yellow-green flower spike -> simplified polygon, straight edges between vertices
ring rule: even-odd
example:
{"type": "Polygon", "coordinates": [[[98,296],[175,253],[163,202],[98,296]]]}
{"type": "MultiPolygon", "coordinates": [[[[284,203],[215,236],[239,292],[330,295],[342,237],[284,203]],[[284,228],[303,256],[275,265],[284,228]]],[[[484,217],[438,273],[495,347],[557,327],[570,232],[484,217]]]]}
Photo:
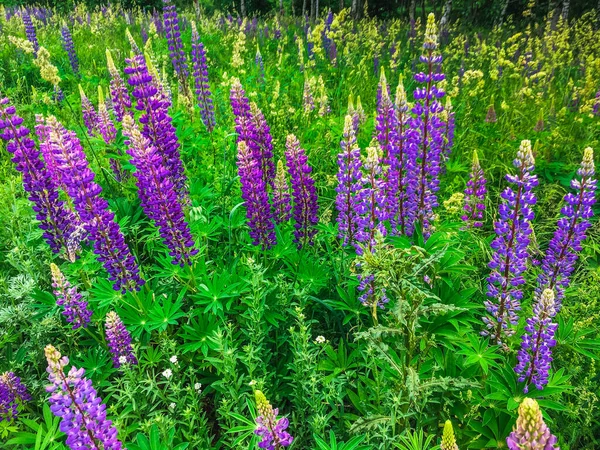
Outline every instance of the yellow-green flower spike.
{"type": "Polygon", "coordinates": [[[457,446],[455,437],[451,421],[448,419],[445,423],[443,431],[441,446],[440,445],[441,450],[459,450],[458,446],[457,446]]]}

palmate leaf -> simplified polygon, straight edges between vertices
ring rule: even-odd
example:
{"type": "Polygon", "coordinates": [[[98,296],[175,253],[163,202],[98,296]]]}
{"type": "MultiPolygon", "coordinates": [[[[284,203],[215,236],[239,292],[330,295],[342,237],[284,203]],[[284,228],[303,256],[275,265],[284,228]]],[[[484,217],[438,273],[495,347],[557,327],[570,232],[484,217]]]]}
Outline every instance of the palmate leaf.
{"type": "Polygon", "coordinates": [[[195,318],[192,318],[189,323],[183,325],[183,333],[180,335],[184,342],[182,346],[183,353],[195,352],[200,351],[204,356],[208,355],[209,350],[216,350],[219,346],[211,339],[219,329],[218,324],[214,319],[213,314],[202,314],[198,313],[195,318]]]}
{"type": "Polygon", "coordinates": [[[243,284],[237,275],[228,271],[222,271],[203,275],[202,283],[198,285],[198,292],[194,293],[191,297],[197,306],[203,307],[203,313],[209,313],[218,315],[222,317],[224,312],[230,310],[232,301],[242,293],[242,288],[243,284]]]}
{"type": "Polygon", "coordinates": [[[469,342],[464,345],[462,349],[457,352],[458,355],[465,356],[464,364],[467,366],[474,365],[479,365],[484,374],[488,375],[489,367],[498,368],[499,364],[495,361],[502,359],[501,355],[497,351],[497,346],[489,346],[489,340],[469,334],[468,337],[469,342]]]}
{"type": "Polygon", "coordinates": [[[318,447],[318,450],[369,450],[373,447],[366,445],[361,445],[366,436],[356,436],[352,438],[346,443],[342,442],[337,443],[337,439],[333,430],[330,430],[329,437],[329,442],[327,442],[322,438],[316,434],[312,435],[318,447]]]}
{"type": "Polygon", "coordinates": [[[183,305],[183,298],[186,291],[184,287],[174,302],[171,296],[160,296],[149,311],[149,316],[150,320],[148,324],[150,330],[154,330],[165,331],[169,325],[177,325],[178,319],[185,316],[185,312],[182,311],[183,305]]]}

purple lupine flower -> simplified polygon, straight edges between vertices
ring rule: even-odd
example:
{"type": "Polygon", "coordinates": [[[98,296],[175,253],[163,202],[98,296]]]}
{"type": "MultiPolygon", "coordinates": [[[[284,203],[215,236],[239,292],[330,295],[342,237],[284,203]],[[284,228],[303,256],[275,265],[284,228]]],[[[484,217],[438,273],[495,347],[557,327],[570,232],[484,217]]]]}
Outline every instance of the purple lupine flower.
{"type": "Polygon", "coordinates": [[[255,393],[256,404],[259,415],[256,419],[257,427],[254,433],[262,438],[261,442],[257,445],[260,449],[273,450],[280,450],[281,448],[290,446],[293,441],[293,437],[286,431],[289,425],[288,419],[284,417],[277,419],[278,413],[278,408],[273,409],[271,405],[261,391],[257,390],[255,393]]]}
{"type": "Polygon", "coordinates": [[[518,382],[525,382],[524,392],[528,393],[530,384],[534,384],[540,391],[548,382],[550,366],[552,359],[551,350],[556,344],[554,335],[558,325],[552,322],[552,318],[556,315],[554,293],[551,289],[545,289],[542,294],[537,296],[533,308],[533,316],[527,319],[522,341],[521,348],[518,353],[518,363],[514,371],[519,375],[518,382]]]}
{"type": "Polygon", "coordinates": [[[311,176],[312,169],[307,162],[307,157],[298,140],[295,135],[291,134],[287,136],[286,145],[286,161],[291,180],[293,203],[293,216],[295,221],[294,242],[297,243],[299,249],[308,244],[312,246],[313,238],[316,233],[315,227],[318,222],[318,210],[317,195],[313,179],[311,176]]]}
{"type": "Polygon", "coordinates": [[[114,368],[118,368],[126,364],[136,365],[138,361],[133,351],[131,344],[132,339],[130,334],[116,312],[111,311],[106,315],[105,327],[107,344],[112,356],[114,368]]]}
{"type": "Polygon", "coordinates": [[[158,91],[149,72],[143,55],[136,55],[126,61],[128,65],[125,69],[125,73],[129,76],[128,82],[133,88],[133,97],[137,100],[135,108],[143,113],[139,120],[143,125],[142,133],[156,149],[161,157],[177,192],[179,201],[184,205],[189,204],[189,196],[187,188],[187,179],[184,172],[184,167],[180,155],[179,149],[180,145],[176,134],[176,130],[168,113],[168,104],[157,95],[158,91]]]}
{"type": "Polygon", "coordinates": [[[172,258],[172,263],[180,266],[191,265],[191,257],[198,252],[185,217],[182,206],[177,200],[177,195],[169,173],[155,147],[141,134],[131,115],[123,118],[123,132],[129,139],[129,144],[128,154],[132,157],[131,162],[136,168],[134,175],[137,179],[138,191],[142,207],[147,216],[155,223],[165,244],[170,249],[169,254],[172,258]]]}
{"type": "Polygon", "coordinates": [[[63,308],[63,313],[68,323],[72,323],[72,329],[74,330],[81,327],[85,328],[90,321],[92,315],[92,311],[88,309],[88,303],[82,297],[75,286],[72,286],[55,263],[50,263],[51,271],[53,292],[57,299],[56,304],[63,308]]]}
{"type": "Polygon", "coordinates": [[[187,60],[183,47],[179,24],[179,20],[175,5],[169,0],[163,0],[163,12],[164,22],[171,60],[175,71],[180,81],[180,85],[185,92],[187,84],[187,79],[189,75],[187,60]]]}
{"type": "Polygon", "coordinates": [[[22,18],[25,28],[26,36],[29,41],[33,44],[34,52],[36,56],[39,49],[39,44],[37,38],[36,30],[29,13],[27,9],[24,9],[22,13],[22,18]]]}
{"type": "Polygon", "coordinates": [[[257,141],[259,152],[255,156],[260,163],[264,181],[267,186],[272,186],[274,182],[275,172],[275,167],[273,159],[273,152],[272,137],[269,126],[267,123],[263,113],[254,102],[252,102],[250,111],[251,117],[254,127],[257,132],[257,141]]]}
{"type": "Polygon", "coordinates": [[[439,189],[439,178],[441,154],[443,143],[442,129],[444,124],[440,117],[443,107],[439,100],[445,94],[443,90],[439,88],[434,84],[444,80],[445,76],[439,72],[442,56],[436,53],[437,45],[437,32],[434,15],[429,13],[423,48],[425,53],[419,58],[421,62],[427,64],[427,73],[422,72],[415,74],[414,79],[419,83],[423,83],[426,87],[419,87],[414,90],[415,105],[412,110],[414,117],[407,138],[413,147],[410,165],[408,169],[411,173],[407,180],[407,200],[409,204],[410,216],[406,225],[406,233],[411,235],[416,227],[421,227],[425,237],[429,236],[429,231],[433,217],[433,208],[438,205],[436,193],[439,189]]]}
{"type": "Polygon", "coordinates": [[[47,242],[54,253],[58,253],[62,250],[67,250],[70,237],[74,234],[78,222],[74,214],[63,201],[59,199],[58,184],[40,157],[40,152],[36,147],[35,143],[29,136],[29,130],[22,125],[23,119],[16,114],[16,108],[9,104],[9,99],[0,97],[0,139],[7,141],[6,150],[13,155],[11,161],[16,165],[16,170],[22,173],[24,190],[28,193],[28,198],[33,204],[33,209],[43,231],[43,237],[47,242]]]}
{"type": "Polygon", "coordinates": [[[577,253],[583,249],[581,245],[586,236],[586,230],[591,226],[590,219],[594,213],[592,207],[596,200],[595,193],[597,182],[593,178],[595,171],[592,149],[588,147],[584,151],[583,159],[577,173],[581,180],[572,179],[571,186],[576,192],[566,194],[564,198],[565,204],[561,210],[562,217],[558,221],[556,230],[541,266],[542,270],[538,278],[538,286],[535,293],[539,295],[546,287],[555,291],[556,311],[560,310],[565,288],[569,285],[571,275],[578,257],[577,253]]]}
{"type": "Polygon", "coordinates": [[[465,196],[465,201],[464,208],[465,214],[460,217],[463,221],[467,222],[467,226],[479,227],[483,227],[483,220],[485,209],[486,181],[483,169],[481,167],[476,149],[473,153],[472,167],[469,181],[467,182],[467,186],[464,192],[465,196]]]}
{"type": "Polygon", "coordinates": [[[394,108],[396,117],[395,146],[392,147],[393,152],[390,154],[389,163],[391,174],[388,179],[390,181],[396,181],[397,185],[389,190],[394,194],[394,198],[391,202],[392,208],[396,212],[391,216],[392,234],[405,234],[406,220],[410,215],[409,210],[409,202],[407,202],[407,170],[410,165],[408,160],[414,157],[414,147],[407,146],[406,139],[409,118],[406,91],[400,78],[396,91],[394,108]]]}
{"type": "Polygon", "coordinates": [[[286,178],[286,174],[284,169],[283,162],[279,159],[277,166],[276,174],[274,182],[272,203],[273,209],[274,219],[277,224],[287,222],[291,217],[291,208],[289,188],[286,178]]]}
{"type": "Polygon", "coordinates": [[[488,284],[487,295],[490,299],[485,302],[486,308],[491,317],[483,317],[487,329],[481,334],[488,335],[498,344],[503,344],[503,335],[510,336],[515,332],[509,327],[518,323],[518,312],[523,294],[519,286],[525,283],[523,275],[525,271],[528,257],[528,248],[532,231],[531,222],[534,217],[533,206],[536,200],[532,190],[538,184],[537,177],[531,174],[534,168],[534,158],[532,154],[531,141],[525,140],[521,143],[516,159],[512,162],[519,172],[515,175],[507,175],[506,179],[516,187],[516,191],[508,187],[500,194],[504,201],[499,208],[499,219],[494,225],[496,236],[491,246],[494,251],[488,267],[493,270],[487,280],[488,284]]]}
{"type": "Polygon", "coordinates": [[[512,432],[506,439],[507,446],[509,450],[560,450],[556,445],[557,439],[550,431],[543,418],[542,413],[536,400],[529,398],[525,398],[519,407],[519,415],[512,432]]]}
{"type": "Polygon", "coordinates": [[[362,188],[362,178],[361,169],[362,163],[360,157],[360,149],[357,143],[353,116],[349,113],[345,119],[343,138],[340,143],[341,149],[337,159],[338,165],[338,171],[337,176],[338,184],[336,188],[336,207],[338,211],[337,224],[338,222],[338,238],[342,239],[344,246],[351,245],[357,245],[357,234],[359,230],[359,220],[361,212],[360,208],[361,206],[360,196],[362,188]]]}
{"type": "Polygon", "coordinates": [[[264,249],[270,248],[276,244],[276,237],[274,231],[274,224],[265,184],[263,180],[262,172],[249,147],[245,140],[238,141],[237,163],[241,186],[242,196],[246,210],[246,216],[250,230],[250,235],[253,240],[253,245],[260,245],[264,249]]]}
{"type": "Polygon", "coordinates": [[[213,101],[209,83],[206,53],[203,43],[201,42],[194,22],[192,22],[192,48],[191,52],[193,69],[193,74],[195,85],[195,91],[198,104],[200,108],[201,118],[208,131],[212,132],[216,124],[213,101]]]}
{"type": "Polygon", "coordinates": [[[51,345],[46,345],[45,354],[48,364],[47,370],[51,384],[45,389],[52,394],[49,399],[50,409],[55,416],[61,418],[60,430],[67,435],[66,444],[72,449],[91,449],[120,450],[124,447],[117,437],[117,430],[106,417],[106,406],[98,395],[92,384],[91,380],[84,378],[85,370],[82,368],[78,369],[72,366],[67,374],[64,370],[69,362],[68,357],[62,356],[58,350],[51,345]]]}
{"type": "Polygon", "coordinates": [[[124,82],[124,81],[116,67],[110,51],[107,48],[106,53],[108,70],[111,78],[110,85],[110,91],[114,114],[117,121],[121,122],[128,109],[131,108],[132,104],[130,96],[127,87],[124,82]]]}
{"type": "Polygon", "coordinates": [[[31,400],[31,397],[27,391],[26,387],[16,375],[12,372],[4,372],[0,377],[0,422],[4,421],[11,422],[18,417],[19,407],[25,402],[31,400]]]}
{"type": "Polygon", "coordinates": [[[102,87],[98,85],[98,119],[97,128],[105,143],[109,145],[115,142],[116,138],[116,129],[108,111],[104,98],[102,87]]]}
{"type": "Polygon", "coordinates": [[[79,72],[79,63],[77,55],[75,49],[71,33],[69,29],[66,25],[63,25],[61,31],[63,47],[68,55],[69,61],[73,71],[76,76],[79,72]]]}
{"type": "Polygon", "coordinates": [[[257,67],[258,71],[258,82],[260,83],[264,83],[265,81],[265,75],[264,62],[259,48],[257,44],[257,51],[255,57],[255,63],[257,67]]]}
{"type": "Polygon", "coordinates": [[[80,217],[85,229],[94,244],[94,252],[109,274],[109,280],[114,282],[112,287],[118,291],[138,289],[143,283],[139,275],[139,269],[135,260],[126,244],[119,226],[114,220],[114,214],[108,208],[108,203],[100,195],[102,188],[94,182],[95,174],[90,170],[86,156],[75,133],[65,129],[53,116],[47,119],[54,158],[66,191],[73,201],[74,206],[80,217]]]}
{"type": "Polygon", "coordinates": [[[81,100],[81,106],[84,123],[88,131],[88,134],[91,138],[97,130],[98,132],[98,115],[93,105],[86,95],[81,85],[79,85],[79,88],[81,100]]]}
{"type": "MultiPolygon", "coordinates": [[[[382,176],[383,169],[381,163],[382,159],[381,155],[382,151],[378,145],[377,141],[373,141],[367,149],[367,155],[362,165],[363,171],[361,183],[363,187],[357,197],[358,204],[356,209],[359,215],[358,222],[357,241],[364,244],[364,247],[370,252],[374,252],[375,240],[377,232],[386,235],[386,229],[382,219],[387,192],[387,181],[382,176]]],[[[357,248],[357,254],[363,254],[363,248],[357,248]]]]}

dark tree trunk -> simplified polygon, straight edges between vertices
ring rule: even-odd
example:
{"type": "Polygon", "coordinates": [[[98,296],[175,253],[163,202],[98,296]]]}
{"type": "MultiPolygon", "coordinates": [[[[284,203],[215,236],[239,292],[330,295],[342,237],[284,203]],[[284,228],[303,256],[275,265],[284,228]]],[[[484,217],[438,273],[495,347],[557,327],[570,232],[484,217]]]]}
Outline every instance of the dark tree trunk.
{"type": "Polygon", "coordinates": [[[410,0],[409,13],[409,19],[411,23],[414,23],[415,22],[416,4],[416,0],[410,0]]]}

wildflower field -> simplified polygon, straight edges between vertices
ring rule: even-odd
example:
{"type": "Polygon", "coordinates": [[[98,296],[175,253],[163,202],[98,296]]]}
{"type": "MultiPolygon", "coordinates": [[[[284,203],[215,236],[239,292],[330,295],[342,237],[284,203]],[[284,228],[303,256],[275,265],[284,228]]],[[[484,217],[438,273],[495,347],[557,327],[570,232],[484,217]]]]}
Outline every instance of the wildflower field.
{"type": "Polygon", "coordinates": [[[116,5],[60,11],[40,6],[0,8],[0,449],[198,450],[213,449],[327,450],[600,449],[600,245],[594,149],[600,149],[600,10],[568,15],[568,9],[540,18],[533,0],[521,11],[483,29],[452,18],[447,0],[443,15],[425,12],[414,18],[368,15],[368,9],[316,9],[305,16],[277,5],[267,14],[213,10],[165,1],[157,8],[132,8],[116,5]]]}

